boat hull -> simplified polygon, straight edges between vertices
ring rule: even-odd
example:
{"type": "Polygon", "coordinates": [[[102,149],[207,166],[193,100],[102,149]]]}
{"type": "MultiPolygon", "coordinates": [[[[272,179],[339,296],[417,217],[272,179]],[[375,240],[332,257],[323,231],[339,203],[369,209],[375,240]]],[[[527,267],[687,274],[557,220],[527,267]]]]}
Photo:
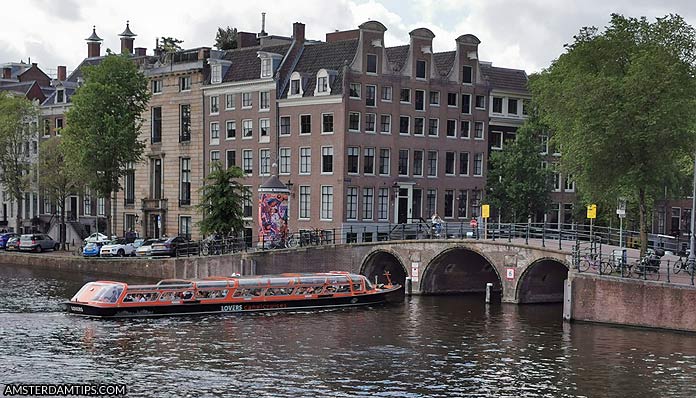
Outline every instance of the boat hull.
{"type": "Polygon", "coordinates": [[[396,286],[392,288],[373,293],[348,296],[323,295],[315,298],[259,301],[247,300],[243,301],[210,303],[197,300],[186,301],[170,304],[144,305],[112,306],[101,306],[72,302],[64,302],[67,312],[71,314],[89,317],[110,318],[149,317],[199,314],[240,313],[267,311],[301,310],[359,306],[379,304],[396,301],[399,297],[403,297],[403,286],[396,286]]]}

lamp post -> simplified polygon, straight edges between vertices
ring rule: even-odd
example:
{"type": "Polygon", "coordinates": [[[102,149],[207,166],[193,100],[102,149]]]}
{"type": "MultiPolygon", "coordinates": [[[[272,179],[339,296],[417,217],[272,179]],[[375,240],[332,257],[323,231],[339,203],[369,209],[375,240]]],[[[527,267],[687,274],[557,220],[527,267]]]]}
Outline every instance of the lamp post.
{"type": "MultiPolygon", "coordinates": [[[[694,162],[694,175],[692,197],[691,221],[690,226],[690,251],[688,259],[688,262],[691,268],[693,272],[694,266],[696,261],[696,238],[694,234],[694,229],[696,222],[696,170],[696,155],[695,153],[694,162]]],[[[693,273],[692,271],[692,279],[693,277],[693,273]]]]}

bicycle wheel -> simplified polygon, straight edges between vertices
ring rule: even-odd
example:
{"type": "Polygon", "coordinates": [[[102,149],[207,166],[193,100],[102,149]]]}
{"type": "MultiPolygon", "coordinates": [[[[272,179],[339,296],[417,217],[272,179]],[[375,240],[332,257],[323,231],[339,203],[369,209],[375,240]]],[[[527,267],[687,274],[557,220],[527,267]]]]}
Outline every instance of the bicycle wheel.
{"type": "Polygon", "coordinates": [[[299,245],[299,239],[296,235],[292,234],[287,240],[286,243],[286,247],[289,248],[297,248],[299,245]]]}
{"type": "Polygon", "coordinates": [[[676,261],[673,265],[672,269],[674,274],[679,274],[677,273],[681,272],[684,267],[684,264],[681,258],[680,259],[676,261]]]}
{"type": "Polygon", "coordinates": [[[652,265],[648,265],[645,270],[646,274],[646,279],[650,280],[654,280],[656,281],[660,279],[660,275],[659,266],[652,265]]]}
{"type": "Polygon", "coordinates": [[[600,263],[601,273],[604,274],[609,275],[615,272],[616,272],[615,264],[611,261],[603,261],[600,263]]]}
{"type": "Polygon", "coordinates": [[[579,262],[577,266],[579,272],[585,272],[589,269],[590,265],[590,260],[587,258],[582,258],[579,262]]]}
{"type": "Polygon", "coordinates": [[[201,248],[201,255],[206,256],[210,255],[209,254],[209,251],[208,244],[206,244],[204,243],[201,248]]]}

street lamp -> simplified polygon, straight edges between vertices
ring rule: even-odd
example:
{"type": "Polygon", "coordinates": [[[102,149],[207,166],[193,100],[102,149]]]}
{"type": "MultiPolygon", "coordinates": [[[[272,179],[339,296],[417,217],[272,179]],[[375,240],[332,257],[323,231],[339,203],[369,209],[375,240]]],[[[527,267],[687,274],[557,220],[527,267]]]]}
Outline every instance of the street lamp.
{"type": "Polygon", "coordinates": [[[690,232],[690,251],[688,259],[688,263],[690,264],[692,272],[692,283],[693,281],[693,271],[696,260],[696,238],[694,234],[694,229],[696,222],[696,157],[696,153],[694,159],[694,178],[693,183],[692,202],[690,232]]]}

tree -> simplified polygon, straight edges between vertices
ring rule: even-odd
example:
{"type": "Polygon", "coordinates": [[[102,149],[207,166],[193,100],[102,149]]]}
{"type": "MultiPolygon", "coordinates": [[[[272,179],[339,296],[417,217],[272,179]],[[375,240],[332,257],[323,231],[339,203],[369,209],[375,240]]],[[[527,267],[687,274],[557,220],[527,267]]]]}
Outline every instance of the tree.
{"type": "Polygon", "coordinates": [[[502,151],[495,151],[491,154],[490,163],[490,168],[487,179],[487,198],[494,207],[506,212],[505,218],[515,222],[524,221],[538,213],[546,210],[550,202],[551,180],[551,173],[549,169],[542,167],[542,158],[540,154],[539,135],[541,128],[532,116],[518,130],[515,141],[508,141],[502,151]]]}
{"type": "Polygon", "coordinates": [[[17,213],[15,229],[19,233],[21,224],[23,198],[24,193],[30,186],[32,171],[29,149],[29,142],[38,137],[38,107],[30,101],[22,97],[1,93],[0,98],[0,182],[10,194],[17,206],[17,213]]]}
{"type": "Polygon", "coordinates": [[[182,48],[180,45],[184,41],[171,37],[161,37],[158,49],[164,53],[171,53],[176,52],[182,50],[182,48]]]}
{"type": "Polygon", "coordinates": [[[201,199],[198,208],[202,215],[202,220],[198,224],[203,235],[218,233],[224,236],[229,236],[242,230],[244,226],[243,217],[243,201],[251,194],[248,188],[244,187],[238,180],[245,175],[240,167],[232,167],[225,169],[218,163],[213,163],[213,169],[206,179],[206,184],[200,189],[201,199]]]}
{"type": "MultiPolygon", "coordinates": [[[[66,201],[69,196],[78,192],[84,186],[84,178],[79,174],[79,170],[69,167],[66,163],[60,147],[60,137],[54,137],[45,141],[40,145],[39,160],[39,170],[41,178],[41,186],[45,195],[60,208],[60,221],[63,232],[65,229],[66,201]]],[[[59,237],[62,250],[65,250],[65,236],[62,232],[59,237]]]]}
{"type": "Polygon", "coordinates": [[[235,28],[233,29],[228,26],[224,29],[220,27],[218,28],[215,41],[215,47],[219,50],[229,50],[238,48],[238,38],[237,29],[235,28]]]}
{"type": "Polygon", "coordinates": [[[72,99],[73,105],[67,113],[67,126],[64,131],[61,146],[67,164],[85,176],[94,192],[105,199],[106,225],[107,234],[112,234],[111,221],[111,195],[120,189],[120,178],[126,174],[128,163],[137,163],[141,158],[145,144],[138,139],[142,122],[142,114],[146,109],[150,97],[147,80],[127,55],[107,55],[100,64],[84,68],[85,82],[76,92],[72,99]]]}
{"type": "Polygon", "coordinates": [[[595,28],[583,28],[566,50],[549,68],[530,78],[530,89],[542,113],[543,121],[554,129],[554,141],[562,148],[563,170],[572,174],[581,190],[595,201],[621,193],[638,203],[642,255],[647,247],[647,222],[652,199],[676,180],[674,176],[681,172],[684,157],[691,156],[696,148],[695,122],[696,80],[694,76],[696,62],[696,36],[693,28],[677,15],[670,15],[650,23],[645,18],[635,19],[613,14],[609,25],[602,34],[595,28]]]}

